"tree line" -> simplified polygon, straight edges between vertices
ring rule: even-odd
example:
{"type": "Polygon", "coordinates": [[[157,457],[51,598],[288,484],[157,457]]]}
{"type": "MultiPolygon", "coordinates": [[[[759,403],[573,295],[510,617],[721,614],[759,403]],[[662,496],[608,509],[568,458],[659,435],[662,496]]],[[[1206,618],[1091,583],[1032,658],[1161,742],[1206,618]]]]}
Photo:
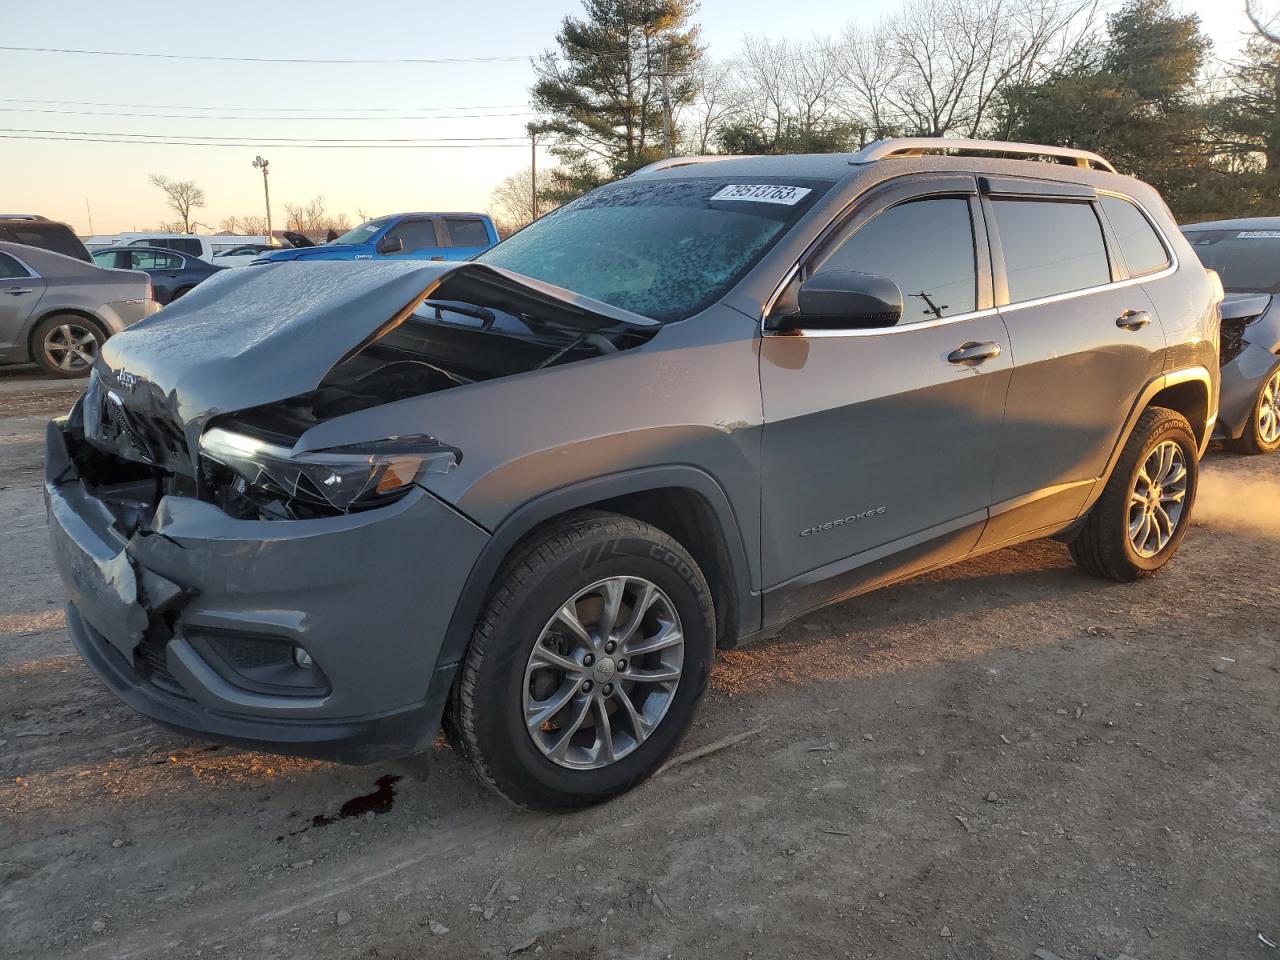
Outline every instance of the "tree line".
{"type": "MultiPolygon", "coordinates": [[[[851,24],[834,36],[805,41],[748,36],[736,56],[716,60],[699,40],[696,0],[585,0],[583,15],[566,17],[552,47],[535,64],[537,78],[530,95],[539,117],[530,130],[546,136],[559,165],[538,182],[541,209],[663,157],[664,96],[674,123],[674,153],[763,154],[853,151],[871,141],[892,136],[957,136],[1033,142],[1093,150],[1161,190],[1180,221],[1280,213],[1280,48],[1260,29],[1235,62],[1218,63],[1196,15],[1179,12],[1169,0],[1127,0],[1104,16],[1097,0],[907,0],[897,13],[869,26],[851,24]]],[[[528,172],[505,181],[508,195],[529,194],[528,172]]],[[[528,210],[512,210],[495,194],[509,221],[527,222],[528,210]]]]}

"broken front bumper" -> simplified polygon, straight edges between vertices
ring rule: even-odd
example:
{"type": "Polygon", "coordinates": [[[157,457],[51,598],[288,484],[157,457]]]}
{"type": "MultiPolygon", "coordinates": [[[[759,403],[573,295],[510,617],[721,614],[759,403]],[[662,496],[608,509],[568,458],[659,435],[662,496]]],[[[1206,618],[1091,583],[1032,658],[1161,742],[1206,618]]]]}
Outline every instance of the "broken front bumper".
{"type": "Polygon", "coordinates": [[[120,698],[149,718],[191,735],[280,752],[357,763],[416,753],[432,744],[457,664],[437,662],[443,638],[465,580],[488,535],[425,491],[415,490],[389,506],[341,517],[296,521],[236,520],[212,505],[187,497],[162,498],[151,523],[129,536],[78,472],[68,453],[64,422],[48,426],[45,494],[54,557],[69,594],[68,630],[87,663],[120,698]]]}

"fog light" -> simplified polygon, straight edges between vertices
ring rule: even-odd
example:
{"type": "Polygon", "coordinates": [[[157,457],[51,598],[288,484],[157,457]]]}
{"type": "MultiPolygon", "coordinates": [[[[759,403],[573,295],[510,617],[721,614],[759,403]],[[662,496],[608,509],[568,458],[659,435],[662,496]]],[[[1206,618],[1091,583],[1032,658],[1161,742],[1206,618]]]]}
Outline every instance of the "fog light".
{"type": "Polygon", "coordinates": [[[313,660],[310,654],[303,648],[299,646],[294,648],[293,653],[293,659],[296,665],[301,668],[308,668],[312,666],[313,660]]]}

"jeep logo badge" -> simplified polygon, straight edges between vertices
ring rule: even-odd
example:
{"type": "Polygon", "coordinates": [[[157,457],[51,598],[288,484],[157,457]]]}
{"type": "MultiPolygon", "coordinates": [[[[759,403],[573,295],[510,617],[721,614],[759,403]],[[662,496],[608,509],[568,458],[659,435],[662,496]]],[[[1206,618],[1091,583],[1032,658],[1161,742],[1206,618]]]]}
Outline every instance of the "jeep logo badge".
{"type": "Polygon", "coordinates": [[[133,390],[137,383],[137,376],[122,369],[115,372],[115,378],[121,387],[129,390],[133,390]]]}

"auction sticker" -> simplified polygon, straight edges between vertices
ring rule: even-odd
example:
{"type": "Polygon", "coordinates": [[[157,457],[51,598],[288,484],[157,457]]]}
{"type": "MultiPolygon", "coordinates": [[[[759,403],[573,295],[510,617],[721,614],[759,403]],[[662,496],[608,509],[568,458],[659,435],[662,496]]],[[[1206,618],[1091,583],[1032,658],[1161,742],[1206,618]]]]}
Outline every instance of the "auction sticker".
{"type": "Polygon", "coordinates": [[[1280,239],[1280,230],[1257,230],[1253,231],[1245,231],[1237,233],[1237,239],[1280,239]]]}
{"type": "Polygon", "coordinates": [[[729,184],[708,199],[712,201],[738,201],[772,203],[790,206],[796,204],[811,192],[810,188],[786,185],[764,184],[729,184]]]}

